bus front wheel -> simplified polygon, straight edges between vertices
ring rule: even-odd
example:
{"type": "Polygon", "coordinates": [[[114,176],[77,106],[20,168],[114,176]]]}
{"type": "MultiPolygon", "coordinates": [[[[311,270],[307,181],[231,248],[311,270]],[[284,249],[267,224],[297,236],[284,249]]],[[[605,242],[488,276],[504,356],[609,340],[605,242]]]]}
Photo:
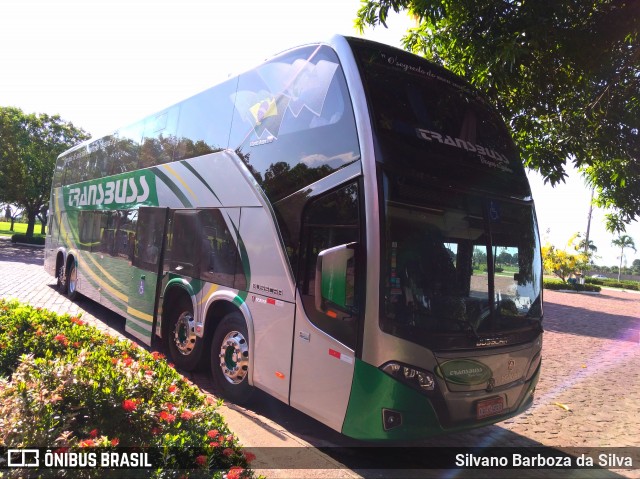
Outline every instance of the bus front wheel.
{"type": "Polygon", "coordinates": [[[216,389],[226,398],[235,403],[240,405],[248,403],[254,390],[248,383],[249,360],[249,348],[247,327],[242,314],[238,312],[231,312],[224,316],[215,331],[211,346],[211,370],[216,389]]]}
{"type": "Polygon", "coordinates": [[[176,307],[172,308],[170,319],[168,341],[168,346],[170,353],[172,359],[177,368],[187,371],[193,371],[199,366],[204,347],[204,338],[201,338],[196,335],[196,326],[192,303],[190,299],[182,298],[176,307]]]}

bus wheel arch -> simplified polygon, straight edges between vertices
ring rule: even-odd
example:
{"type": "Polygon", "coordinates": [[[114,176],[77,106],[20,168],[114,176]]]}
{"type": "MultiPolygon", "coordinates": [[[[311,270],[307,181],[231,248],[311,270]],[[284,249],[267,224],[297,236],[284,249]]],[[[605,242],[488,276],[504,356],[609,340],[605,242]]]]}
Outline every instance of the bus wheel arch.
{"type": "Polygon", "coordinates": [[[205,319],[204,335],[208,338],[208,342],[210,342],[213,336],[215,331],[222,320],[227,314],[234,312],[240,312],[237,306],[225,299],[220,299],[218,298],[210,303],[207,308],[205,319]]]}
{"type": "Polygon", "coordinates": [[[179,286],[174,286],[166,291],[163,303],[163,338],[172,360],[177,368],[187,371],[193,371],[201,364],[206,348],[204,338],[197,337],[195,312],[191,295],[187,290],[179,286]]]}
{"type": "Polygon", "coordinates": [[[241,310],[232,304],[220,301],[227,304],[225,313],[215,324],[215,328],[210,328],[213,332],[210,353],[212,377],[217,390],[223,396],[236,404],[243,405],[249,403],[255,389],[250,383],[250,370],[252,359],[252,350],[249,340],[248,324],[241,310]]]}

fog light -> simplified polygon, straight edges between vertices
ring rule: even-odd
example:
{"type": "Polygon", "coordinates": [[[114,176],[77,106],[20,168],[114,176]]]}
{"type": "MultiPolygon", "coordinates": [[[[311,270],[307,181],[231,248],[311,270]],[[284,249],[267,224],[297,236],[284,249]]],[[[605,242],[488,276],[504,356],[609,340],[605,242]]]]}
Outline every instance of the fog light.
{"type": "Polygon", "coordinates": [[[388,409],[382,409],[383,423],[383,427],[385,431],[398,427],[402,425],[402,415],[400,412],[388,409]]]}

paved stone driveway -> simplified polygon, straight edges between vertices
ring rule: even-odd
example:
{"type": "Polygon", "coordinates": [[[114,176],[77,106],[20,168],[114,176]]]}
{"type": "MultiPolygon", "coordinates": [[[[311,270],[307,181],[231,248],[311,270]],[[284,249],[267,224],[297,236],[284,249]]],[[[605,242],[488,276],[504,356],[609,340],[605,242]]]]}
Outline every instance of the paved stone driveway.
{"type": "MultiPolygon", "coordinates": [[[[421,442],[425,446],[475,446],[626,447],[640,447],[640,293],[605,290],[599,295],[576,294],[545,291],[545,329],[542,372],[534,404],[525,414],[493,426],[421,442]]],[[[103,329],[123,334],[123,319],[87,299],[72,303],[55,291],[55,280],[42,270],[42,249],[12,245],[6,239],[0,238],[0,297],[17,299],[61,313],[83,314],[83,318],[103,329]]],[[[309,444],[316,446],[340,446],[339,451],[343,452],[356,444],[281,403],[264,395],[250,411],[230,404],[223,414],[246,446],[297,446],[309,444]]],[[[640,477],[640,469],[608,471],[569,471],[567,477],[640,477]]],[[[323,474],[306,470],[298,477],[355,477],[354,471],[333,469],[323,474]]],[[[201,373],[189,376],[208,393],[215,393],[206,375],[201,373]]],[[[521,471],[506,470],[473,477],[512,477],[515,472],[522,476],[521,471]]],[[[386,477],[390,471],[367,471],[358,469],[357,474],[367,477],[386,477]]],[[[540,471],[539,477],[558,477],[554,471],[540,471]]],[[[402,459],[402,448],[393,448],[391,454],[402,459]]],[[[471,477],[468,470],[461,475],[443,474],[449,477],[471,477]]],[[[277,476],[278,470],[262,471],[272,477],[277,476]]],[[[424,470],[416,472],[413,477],[426,477],[424,470]]],[[[345,463],[343,455],[337,453],[334,459],[345,463]]],[[[409,471],[394,471],[399,475],[407,476],[409,471]]],[[[289,477],[293,471],[288,470],[283,477],[289,477]]]]}
{"type": "Polygon", "coordinates": [[[640,294],[609,290],[605,290],[599,295],[545,292],[545,332],[543,352],[543,368],[534,406],[525,415],[503,424],[507,429],[547,445],[572,446],[640,446],[640,294]],[[567,405],[568,410],[558,405],[567,405]]]}

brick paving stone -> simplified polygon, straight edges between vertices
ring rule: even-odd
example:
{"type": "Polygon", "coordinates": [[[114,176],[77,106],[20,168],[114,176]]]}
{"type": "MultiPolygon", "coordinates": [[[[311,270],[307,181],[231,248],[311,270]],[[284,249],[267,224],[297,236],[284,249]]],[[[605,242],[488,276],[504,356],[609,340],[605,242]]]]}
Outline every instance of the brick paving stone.
{"type": "MultiPolygon", "coordinates": [[[[604,290],[597,295],[545,291],[545,329],[541,378],[536,391],[534,405],[522,415],[492,426],[424,441],[414,445],[437,446],[510,446],[514,447],[545,446],[561,448],[570,447],[640,447],[640,294],[624,291],[604,290]]],[[[86,298],[72,303],[55,291],[55,279],[45,273],[42,265],[43,249],[14,245],[0,237],[0,298],[14,298],[64,314],[77,315],[103,330],[122,335],[124,320],[86,298]]],[[[311,444],[316,446],[335,445],[350,447],[353,442],[316,423],[301,413],[266,397],[252,411],[229,404],[225,414],[238,420],[241,428],[237,433],[255,445],[265,445],[263,441],[285,439],[285,445],[311,444]]],[[[625,477],[640,478],[640,469],[607,471],[576,471],[566,476],[555,476],[544,470],[535,477],[625,477]]],[[[213,393],[211,380],[203,373],[186,375],[206,392],[213,393]]],[[[356,473],[334,469],[327,475],[318,473],[313,477],[355,477],[356,473]]],[[[514,470],[484,475],[479,473],[473,477],[513,477],[514,470]]],[[[423,477],[428,472],[434,477],[442,477],[438,471],[420,471],[414,476],[404,471],[406,477],[423,477]]],[[[385,477],[384,472],[358,471],[368,477],[385,477]]],[[[278,476],[278,470],[261,471],[272,477],[278,476]]]]}

